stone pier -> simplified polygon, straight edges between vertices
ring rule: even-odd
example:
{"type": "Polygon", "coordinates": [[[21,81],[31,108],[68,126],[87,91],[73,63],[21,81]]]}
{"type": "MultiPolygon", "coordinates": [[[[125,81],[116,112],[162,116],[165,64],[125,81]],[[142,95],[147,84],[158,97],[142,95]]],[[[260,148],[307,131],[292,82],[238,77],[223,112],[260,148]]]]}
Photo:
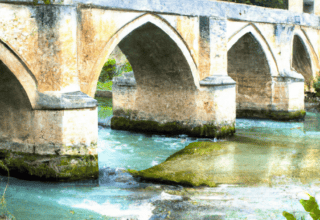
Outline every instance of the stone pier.
{"type": "MultiPolygon", "coordinates": [[[[34,179],[56,181],[70,181],[86,179],[94,179],[98,178],[97,132],[97,101],[82,92],[42,92],[32,93],[31,87],[36,86],[28,76],[27,69],[11,52],[4,44],[0,44],[0,142],[0,157],[2,161],[10,170],[10,176],[26,179],[34,179]],[[22,80],[28,86],[26,90],[22,86],[18,79],[22,80]],[[16,76],[13,72],[18,73],[16,76]]],[[[7,175],[6,170],[2,170],[2,174],[7,175]]]]}

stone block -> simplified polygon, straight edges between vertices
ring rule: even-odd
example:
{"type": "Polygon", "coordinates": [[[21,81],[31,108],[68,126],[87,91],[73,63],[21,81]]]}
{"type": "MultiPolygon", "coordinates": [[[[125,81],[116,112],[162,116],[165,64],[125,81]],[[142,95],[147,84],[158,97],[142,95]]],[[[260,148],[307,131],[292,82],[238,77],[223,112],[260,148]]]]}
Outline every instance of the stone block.
{"type": "Polygon", "coordinates": [[[288,9],[293,12],[302,13],[303,13],[303,6],[304,0],[288,0],[288,9]]]}

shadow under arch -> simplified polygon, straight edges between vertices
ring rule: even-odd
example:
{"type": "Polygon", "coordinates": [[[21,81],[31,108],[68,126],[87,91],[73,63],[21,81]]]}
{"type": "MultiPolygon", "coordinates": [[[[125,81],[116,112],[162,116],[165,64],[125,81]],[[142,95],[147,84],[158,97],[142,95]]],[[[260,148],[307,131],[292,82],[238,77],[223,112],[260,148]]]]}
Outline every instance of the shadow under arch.
{"type": "Polygon", "coordinates": [[[277,76],[279,75],[279,71],[277,62],[272,52],[270,47],[265,39],[260,32],[257,27],[252,24],[249,24],[243,28],[228,39],[228,43],[227,47],[228,51],[232,48],[233,45],[237,43],[239,39],[240,39],[245,35],[249,33],[251,34],[260,45],[266,57],[270,70],[271,77],[272,76],[277,76]]]}
{"type": "Polygon", "coordinates": [[[2,64],[3,65],[12,73],[19,82],[25,92],[32,109],[35,109],[37,106],[37,99],[38,95],[37,84],[35,77],[30,70],[19,56],[14,52],[15,51],[0,39],[0,60],[2,64]]]}
{"type": "MultiPolygon", "coordinates": [[[[106,45],[102,51],[98,61],[95,64],[91,72],[90,88],[88,92],[89,96],[94,96],[98,79],[102,68],[106,60],[112,52],[117,45],[119,45],[122,51],[125,46],[124,45],[123,40],[132,34],[135,30],[139,29],[139,31],[148,29],[152,28],[159,34],[163,34],[163,36],[168,38],[167,40],[171,45],[167,45],[167,49],[171,52],[174,52],[169,50],[176,46],[175,51],[179,56],[180,61],[184,62],[188,66],[188,70],[185,72],[188,72],[187,77],[189,81],[188,83],[190,86],[190,78],[192,81],[192,86],[198,88],[200,87],[199,81],[199,76],[197,67],[185,43],[181,37],[176,31],[173,27],[164,20],[156,15],[149,14],[145,14],[128,23],[113,35],[113,37],[108,41],[106,45]],[[123,48],[121,48],[121,41],[123,48]]],[[[139,68],[138,66],[129,54],[127,49],[127,53],[123,51],[132,66],[134,73],[136,73],[136,69],[139,68]]],[[[153,60],[149,62],[155,62],[160,58],[155,54],[151,53],[149,58],[153,60]]],[[[180,65],[174,67],[178,72],[182,72],[182,69],[178,70],[180,65]]],[[[154,45],[158,45],[155,39],[148,38],[153,41],[154,45]]],[[[165,53],[159,56],[169,55],[169,52],[161,51],[165,53]]],[[[160,64],[153,63],[154,67],[155,66],[160,64]]]]}
{"type": "Polygon", "coordinates": [[[237,117],[256,117],[247,113],[251,111],[266,111],[271,110],[272,100],[272,77],[278,75],[278,71],[275,62],[269,49],[267,49],[267,45],[258,33],[253,26],[249,25],[236,34],[233,38],[230,39],[228,46],[228,75],[237,82],[236,91],[237,117]]]}
{"type": "Polygon", "coordinates": [[[306,34],[303,30],[299,28],[295,28],[292,35],[291,40],[291,51],[292,57],[291,55],[290,60],[291,68],[295,69],[297,72],[304,76],[305,80],[305,83],[310,87],[314,78],[318,75],[316,74],[319,70],[320,69],[318,56],[317,56],[315,51],[309,39],[306,34]]]}

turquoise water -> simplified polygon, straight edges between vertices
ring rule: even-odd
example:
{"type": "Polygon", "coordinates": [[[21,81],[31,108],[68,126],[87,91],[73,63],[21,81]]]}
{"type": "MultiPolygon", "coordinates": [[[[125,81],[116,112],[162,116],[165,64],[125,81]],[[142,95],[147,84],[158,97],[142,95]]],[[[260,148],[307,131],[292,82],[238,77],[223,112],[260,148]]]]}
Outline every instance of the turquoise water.
{"type": "MultiPolygon", "coordinates": [[[[98,151],[100,175],[99,180],[70,183],[52,183],[20,180],[12,177],[6,193],[7,209],[18,219],[162,219],[155,216],[154,211],[158,210],[157,201],[169,201],[174,198],[166,190],[162,190],[161,185],[137,182],[128,174],[123,172],[124,169],[145,169],[162,162],[170,155],[186,146],[191,142],[200,140],[183,135],[172,137],[161,135],[147,135],[139,133],[112,130],[108,127],[99,127],[98,151]],[[150,185],[158,190],[140,190],[150,185]]],[[[283,210],[290,211],[296,211],[296,215],[303,216],[304,212],[298,201],[297,193],[304,190],[310,192],[320,200],[320,175],[312,175],[319,172],[320,142],[320,114],[307,113],[306,121],[302,122],[279,122],[263,120],[236,119],[237,135],[244,138],[242,143],[231,142],[229,151],[233,152],[224,157],[222,162],[232,164],[228,172],[245,172],[238,168],[252,165],[259,167],[259,162],[264,161],[259,169],[268,174],[265,182],[260,182],[255,185],[235,184],[223,184],[216,188],[202,188],[196,189],[199,194],[182,203],[198,204],[200,207],[207,206],[213,207],[206,209],[195,208],[194,213],[182,209],[184,219],[205,219],[205,214],[211,216],[222,216],[226,219],[284,219],[281,214],[283,210]],[[238,160],[246,155],[250,165],[244,165],[244,159],[238,160]],[[245,137],[252,138],[249,144],[245,144],[245,137]],[[273,171],[277,168],[282,168],[279,172],[273,171]],[[261,141],[268,144],[261,146],[261,141]]],[[[0,190],[4,190],[8,178],[2,177],[0,185],[0,190]]],[[[246,172],[242,175],[252,175],[246,172]]],[[[176,196],[177,201],[182,198],[176,196]]]]}

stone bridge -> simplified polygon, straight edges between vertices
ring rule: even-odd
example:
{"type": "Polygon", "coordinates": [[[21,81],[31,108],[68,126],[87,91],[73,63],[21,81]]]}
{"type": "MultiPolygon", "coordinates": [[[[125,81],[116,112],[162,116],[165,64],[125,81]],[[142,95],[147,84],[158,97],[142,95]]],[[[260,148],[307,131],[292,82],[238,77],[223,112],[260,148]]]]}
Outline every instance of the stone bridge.
{"type": "Polygon", "coordinates": [[[98,173],[96,151],[98,134],[97,117],[97,102],[93,99],[100,72],[109,55],[117,45],[130,61],[134,73],[114,79],[112,128],[149,132],[160,132],[174,134],[185,133],[192,136],[219,137],[234,134],[235,117],[259,117],[283,120],[300,119],[304,117],[304,91],[312,90],[312,81],[318,77],[320,44],[319,29],[320,0],[289,0],[289,10],[272,9],[218,1],[168,0],[122,0],[67,0],[50,5],[33,5],[32,0],[0,0],[0,147],[2,156],[15,173],[47,178],[70,179],[96,177],[98,173]]]}

